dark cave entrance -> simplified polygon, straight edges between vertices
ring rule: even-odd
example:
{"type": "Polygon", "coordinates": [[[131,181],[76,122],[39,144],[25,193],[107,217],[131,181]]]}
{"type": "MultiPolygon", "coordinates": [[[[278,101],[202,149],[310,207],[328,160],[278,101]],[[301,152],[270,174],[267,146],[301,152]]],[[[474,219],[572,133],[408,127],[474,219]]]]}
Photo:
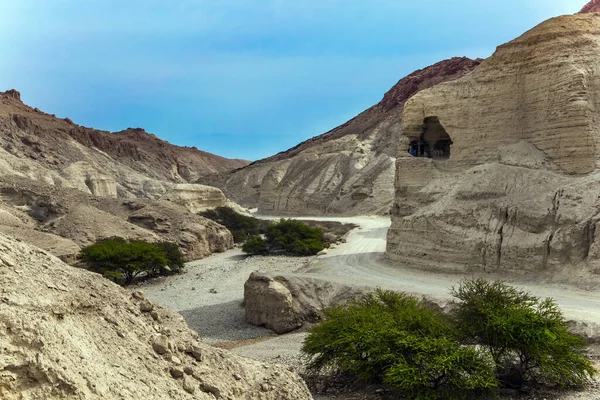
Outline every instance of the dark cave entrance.
{"type": "Polygon", "coordinates": [[[423,157],[441,160],[445,160],[450,158],[450,152],[452,141],[450,137],[440,122],[437,116],[424,118],[423,130],[419,139],[414,139],[410,141],[408,152],[415,157],[423,157]]]}

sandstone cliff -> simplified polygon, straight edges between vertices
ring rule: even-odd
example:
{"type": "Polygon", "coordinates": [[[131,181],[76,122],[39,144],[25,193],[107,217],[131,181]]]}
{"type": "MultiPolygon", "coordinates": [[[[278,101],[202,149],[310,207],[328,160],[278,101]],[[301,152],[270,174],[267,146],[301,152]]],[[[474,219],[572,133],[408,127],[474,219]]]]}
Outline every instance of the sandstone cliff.
{"type": "Polygon", "coordinates": [[[203,344],[198,336],[188,328],[182,317],[146,300],[140,292],[131,294],[97,274],[70,267],[47,253],[0,234],[0,348],[0,398],[7,400],[64,398],[73,399],[222,399],[307,400],[312,398],[303,381],[295,374],[282,367],[265,365],[203,344]]]}
{"type": "Polygon", "coordinates": [[[346,123],[325,134],[313,138],[287,151],[257,162],[233,172],[202,177],[199,182],[221,188],[227,196],[246,207],[258,207],[261,214],[298,215],[338,214],[342,215],[387,214],[393,201],[394,162],[398,145],[404,102],[418,91],[462,76],[473,70],[480,62],[464,58],[453,58],[415,72],[399,81],[384,97],[382,101],[346,123]]]}
{"type": "Polygon", "coordinates": [[[598,214],[600,206],[597,190],[600,179],[600,114],[598,100],[600,89],[600,16],[596,14],[578,14],[548,20],[511,42],[500,47],[470,75],[420,92],[406,103],[403,116],[403,135],[400,140],[396,177],[396,197],[388,239],[388,254],[393,260],[422,268],[504,270],[545,273],[553,278],[576,279],[597,277],[600,272],[598,214]],[[422,146],[425,156],[416,158],[406,151],[413,146],[422,146]]]}

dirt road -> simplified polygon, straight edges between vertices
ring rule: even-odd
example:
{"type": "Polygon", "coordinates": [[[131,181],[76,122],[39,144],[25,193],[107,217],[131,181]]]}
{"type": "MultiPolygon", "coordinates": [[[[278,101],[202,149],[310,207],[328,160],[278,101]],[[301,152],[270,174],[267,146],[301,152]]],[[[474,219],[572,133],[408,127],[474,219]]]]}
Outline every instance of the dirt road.
{"type": "MultiPolygon", "coordinates": [[[[306,219],[317,220],[331,220],[359,224],[360,228],[349,233],[347,243],[332,250],[308,264],[301,272],[307,275],[349,284],[358,284],[426,295],[441,300],[450,298],[449,288],[459,282],[466,275],[435,273],[404,268],[392,264],[385,259],[386,236],[390,223],[390,219],[373,217],[341,218],[318,218],[312,217],[306,219]]],[[[482,273],[478,275],[487,279],[502,279],[527,290],[536,296],[554,298],[561,307],[567,318],[600,323],[600,290],[587,291],[564,285],[534,284],[526,281],[526,277],[509,277],[482,273]]]]}

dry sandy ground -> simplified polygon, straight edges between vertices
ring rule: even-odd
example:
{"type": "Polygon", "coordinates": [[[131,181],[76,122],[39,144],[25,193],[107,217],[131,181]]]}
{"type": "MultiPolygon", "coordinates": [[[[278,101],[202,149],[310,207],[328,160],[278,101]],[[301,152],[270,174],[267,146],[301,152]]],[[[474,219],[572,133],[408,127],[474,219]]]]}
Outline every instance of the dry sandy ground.
{"type": "MultiPolygon", "coordinates": [[[[326,255],[306,258],[286,257],[247,257],[238,249],[219,254],[187,264],[186,273],[174,277],[164,278],[140,285],[132,290],[142,289],[150,299],[180,312],[185,317],[192,329],[196,330],[207,342],[230,349],[238,354],[268,362],[285,364],[299,370],[302,364],[299,351],[306,333],[300,332],[279,336],[272,336],[268,330],[251,326],[245,323],[242,304],[244,283],[252,271],[257,271],[289,275],[294,274],[311,276],[343,283],[364,285],[427,295],[440,300],[450,299],[449,288],[459,282],[464,276],[412,270],[389,264],[384,255],[389,219],[377,217],[329,218],[309,217],[313,220],[331,220],[354,223],[361,226],[348,234],[347,242],[329,251],[326,255]]],[[[536,284],[522,280],[517,282],[513,278],[512,282],[541,297],[553,297],[561,306],[567,318],[600,323],[600,292],[578,289],[564,285],[536,284]]],[[[486,273],[485,278],[493,279],[498,277],[486,273]]]]}

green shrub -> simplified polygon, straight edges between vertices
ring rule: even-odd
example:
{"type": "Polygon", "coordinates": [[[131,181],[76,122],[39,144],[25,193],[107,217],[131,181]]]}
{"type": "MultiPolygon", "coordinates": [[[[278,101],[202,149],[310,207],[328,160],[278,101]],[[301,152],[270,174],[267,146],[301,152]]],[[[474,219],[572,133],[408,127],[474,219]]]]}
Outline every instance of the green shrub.
{"type": "Polygon", "coordinates": [[[586,384],[595,372],[590,362],[583,354],[584,341],[569,332],[565,321],[556,303],[551,298],[543,300],[498,281],[490,282],[480,279],[462,281],[457,288],[452,288],[452,295],[458,299],[455,315],[458,327],[464,339],[487,349],[496,363],[497,373],[505,385],[518,387],[526,381],[563,386],[581,386],[586,384]]]}
{"type": "Polygon", "coordinates": [[[88,265],[89,269],[113,280],[118,283],[129,284],[138,276],[143,275],[150,277],[170,274],[181,271],[183,267],[183,257],[176,245],[169,243],[154,244],[141,241],[127,242],[120,238],[109,238],[82,249],[79,258],[88,265]]]}
{"type": "Polygon", "coordinates": [[[323,231],[294,220],[286,220],[282,219],[279,223],[273,224],[267,227],[265,232],[270,250],[282,250],[290,254],[303,256],[316,254],[324,248],[323,231]]]}
{"type": "Polygon", "coordinates": [[[160,242],[156,244],[162,248],[165,253],[167,261],[167,265],[160,268],[156,275],[160,276],[171,275],[179,273],[183,270],[185,262],[184,257],[179,248],[175,243],[169,242],[160,242]]]}
{"type": "Polygon", "coordinates": [[[241,249],[245,252],[251,255],[265,255],[269,253],[268,243],[258,235],[250,237],[243,245],[241,249]]]}
{"type": "Polygon", "coordinates": [[[222,206],[214,209],[204,211],[199,214],[202,216],[212,220],[226,227],[232,234],[235,242],[238,243],[244,242],[248,237],[259,234],[262,225],[261,221],[255,218],[243,215],[236,212],[231,208],[222,206]]]}
{"type": "Polygon", "coordinates": [[[450,399],[461,398],[468,394],[481,394],[490,391],[497,386],[492,361],[475,348],[460,345],[454,337],[450,326],[439,313],[425,307],[422,302],[408,295],[379,290],[374,294],[369,295],[344,307],[334,307],[326,311],[325,320],[311,329],[301,349],[308,359],[308,370],[314,374],[327,369],[348,372],[365,381],[386,383],[401,390],[410,398],[421,399],[450,399]]]}

